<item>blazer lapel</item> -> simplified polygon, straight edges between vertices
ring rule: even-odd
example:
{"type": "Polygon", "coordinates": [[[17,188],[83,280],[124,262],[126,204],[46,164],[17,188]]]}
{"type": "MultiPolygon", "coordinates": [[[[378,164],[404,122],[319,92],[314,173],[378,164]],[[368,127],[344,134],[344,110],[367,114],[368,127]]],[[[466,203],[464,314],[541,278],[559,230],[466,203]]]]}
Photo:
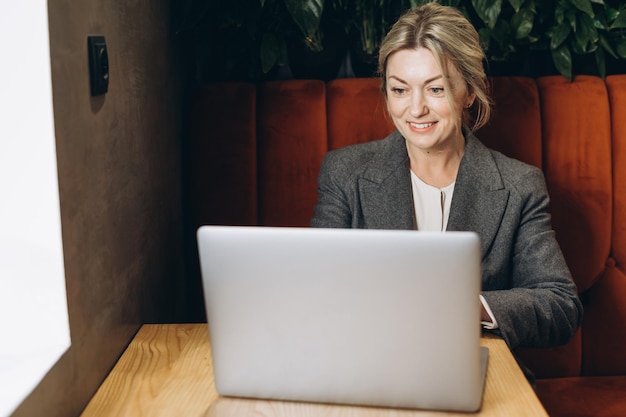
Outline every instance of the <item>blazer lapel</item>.
{"type": "Polygon", "coordinates": [[[412,197],[412,192],[406,147],[403,137],[396,131],[392,135],[387,147],[375,156],[358,181],[363,218],[368,220],[365,227],[375,229],[415,229],[414,207],[412,197]]]}
{"type": "MultiPolygon", "coordinates": [[[[505,189],[498,169],[489,150],[469,132],[465,132],[467,139],[465,153],[459,168],[447,227],[447,231],[474,231],[480,235],[483,256],[487,253],[498,230],[508,202],[509,191],[505,189]]],[[[375,229],[416,229],[416,224],[408,159],[404,138],[396,131],[386,147],[372,159],[370,164],[358,180],[358,185],[363,213],[363,217],[367,222],[364,227],[375,229]]]]}
{"type": "Polygon", "coordinates": [[[489,150],[470,133],[466,132],[467,139],[465,153],[460,165],[453,196],[447,230],[452,231],[474,231],[480,236],[483,256],[487,253],[500,226],[509,199],[509,191],[505,189],[499,170],[489,150]]]}

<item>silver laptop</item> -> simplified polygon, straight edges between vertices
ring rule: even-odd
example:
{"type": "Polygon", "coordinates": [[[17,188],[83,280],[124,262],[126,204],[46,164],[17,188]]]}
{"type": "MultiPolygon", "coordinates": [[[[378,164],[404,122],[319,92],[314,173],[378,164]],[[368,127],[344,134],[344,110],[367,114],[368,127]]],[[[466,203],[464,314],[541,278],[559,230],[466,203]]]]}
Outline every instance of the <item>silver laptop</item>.
{"type": "Polygon", "coordinates": [[[476,411],[481,408],[487,357],[486,350],[480,347],[479,295],[481,278],[479,237],[471,232],[432,232],[263,227],[202,226],[197,234],[217,393],[226,396],[453,411],[476,411]]]}

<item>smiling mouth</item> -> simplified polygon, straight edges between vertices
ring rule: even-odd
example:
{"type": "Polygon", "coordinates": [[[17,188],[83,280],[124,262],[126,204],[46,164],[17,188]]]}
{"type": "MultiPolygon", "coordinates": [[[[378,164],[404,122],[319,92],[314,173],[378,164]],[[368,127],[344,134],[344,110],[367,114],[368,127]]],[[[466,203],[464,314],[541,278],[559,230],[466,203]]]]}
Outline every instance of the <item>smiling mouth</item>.
{"type": "Polygon", "coordinates": [[[420,129],[424,129],[429,127],[433,125],[434,124],[433,122],[429,123],[415,123],[409,122],[410,125],[415,128],[420,129]]]}

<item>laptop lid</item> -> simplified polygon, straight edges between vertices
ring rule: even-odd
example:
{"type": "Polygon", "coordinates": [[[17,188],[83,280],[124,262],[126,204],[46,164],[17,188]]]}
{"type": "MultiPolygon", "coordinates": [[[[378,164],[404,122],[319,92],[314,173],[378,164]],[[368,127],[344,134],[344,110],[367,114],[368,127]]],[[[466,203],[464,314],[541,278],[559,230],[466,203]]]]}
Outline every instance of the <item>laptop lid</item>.
{"type": "Polygon", "coordinates": [[[228,396],[458,411],[477,411],[481,406],[486,358],[480,348],[479,296],[481,275],[479,237],[471,232],[428,232],[372,230],[217,226],[202,226],[197,235],[216,386],[218,393],[228,396]]]}

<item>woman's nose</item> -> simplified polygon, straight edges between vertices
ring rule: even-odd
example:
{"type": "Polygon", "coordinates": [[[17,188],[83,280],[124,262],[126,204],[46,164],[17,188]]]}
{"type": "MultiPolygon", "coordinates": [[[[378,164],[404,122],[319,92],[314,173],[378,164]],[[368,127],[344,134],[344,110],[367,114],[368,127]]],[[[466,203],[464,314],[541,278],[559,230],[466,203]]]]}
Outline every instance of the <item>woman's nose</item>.
{"type": "Polygon", "coordinates": [[[425,114],[427,111],[427,107],[422,92],[414,92],[411,96],[411,101],[409,110],[411,115],[415,117],[425,114]]]}

